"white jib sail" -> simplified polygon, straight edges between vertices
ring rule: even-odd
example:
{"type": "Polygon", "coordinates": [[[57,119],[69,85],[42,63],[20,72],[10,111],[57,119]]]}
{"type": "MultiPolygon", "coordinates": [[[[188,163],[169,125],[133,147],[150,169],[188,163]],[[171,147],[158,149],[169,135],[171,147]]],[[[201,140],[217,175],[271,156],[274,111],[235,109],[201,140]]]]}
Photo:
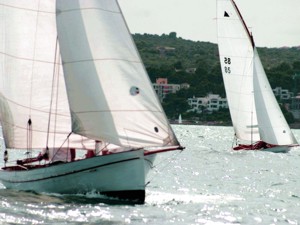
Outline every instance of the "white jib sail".
{"type": "Polygon", "coordinates": [[[268,80],[262,65],[256,48],[255,47],[254,56],[254,92],[257,114],[258,121],[259,125],[259,130],[262,140],[268,143],[278,145],[282,145],[297,144],[297,142],[287,123],[283,114],[278,104],[268,80]]]}
{"type": "Polygon", "coordinates": [[[72,116],[72,128],[75,133],[97,140],[103,140],[120,146],[137,147],[178,145],[177,140],[170,126],[151,84],[123,17],[122,13],[116,0],[57,0],[57,15],[58,37],[61,50],[62,60],[68,95],[72,116]]]}
{"type": "Polygon", "coordinates": [[[260,139],[257,126],[257,118],[254,100],[253,89],[253,47],[251,38],[247,28],[244,23],[239,12],[234,3],[230,0],[217,0],[217,23],[219,55],[221,64],[224,83],[232,121],[237,138],[250,141],[256,141],[260,139]]]}

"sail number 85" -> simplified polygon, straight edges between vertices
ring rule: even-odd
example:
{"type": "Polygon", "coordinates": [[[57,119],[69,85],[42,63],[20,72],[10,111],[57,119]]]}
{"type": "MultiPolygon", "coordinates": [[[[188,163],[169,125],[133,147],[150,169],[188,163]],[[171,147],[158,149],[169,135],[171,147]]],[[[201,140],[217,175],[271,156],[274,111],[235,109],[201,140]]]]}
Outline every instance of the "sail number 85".
{"type": "Polygon", "coordinates": [[[225,65],[224,69],[225,73],[226,73],[230,74],[231,72],[230,63],[231,65],[231,58],[227,57],[224,57],[224,61],[225,65]]]}

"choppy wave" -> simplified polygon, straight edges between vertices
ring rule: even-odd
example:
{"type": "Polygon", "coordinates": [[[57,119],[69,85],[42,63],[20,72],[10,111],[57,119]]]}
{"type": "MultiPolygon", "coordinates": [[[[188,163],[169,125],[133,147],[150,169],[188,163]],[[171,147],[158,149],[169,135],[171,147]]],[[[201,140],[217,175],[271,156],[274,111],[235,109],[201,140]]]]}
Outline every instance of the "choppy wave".
{"type": "MultiPolygon", "coordinates": [[[[161,154],[156,160],[154,169],[149,175],[149,183],[146,194],[146,203],[142,205],[113,204],[104,201],[116,199],[107,199],[94,191],[85,195],[68,195],[46,194],[8,190],[0,185],[0,224],[122,224],[181,225],[185,224],[192,225],[200,224],[211,225],[234,225],[238,224],[249,225],[259,224],[263,225],[268,224],[280,225],[289,224],[300,224],[300,162],[300,148],[295,148],[285,154],[277,154],[265,152],[234,152],[230,150],[232,145],[233,137],[233,127],[218,127],[175,125],[174,130],[182,145],[187,148],[178,154],[168,153],[161,154]]],[[[293,130],[296,139],[300,141],[300,130],[293,130]]]]}

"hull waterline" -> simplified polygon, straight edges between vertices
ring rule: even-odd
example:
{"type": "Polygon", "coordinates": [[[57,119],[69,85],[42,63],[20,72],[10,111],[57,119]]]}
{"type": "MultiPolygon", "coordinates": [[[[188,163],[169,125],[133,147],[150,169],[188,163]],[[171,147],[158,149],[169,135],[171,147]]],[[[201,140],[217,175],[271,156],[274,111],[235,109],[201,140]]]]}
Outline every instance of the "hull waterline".
{"type": "Polygon", "coordinates": [[[233,149],[236,151],[261,151],[277,153],[287,153],[293,148],[299,146],[297,145],[283,145],[281,146],[277,146],[266,148],[255,149],[245,148],[233,149]]]}
{"type": "Polygon", "coordinates": [[[101,156],[91,158],[67,163],[61,163],[38,168],[30,169],[26,170],[26,168],[22,166],[9,167],[3,168],[0,172],[0,180],[6,188],[27,191],[67,194],[73,194],[93,192],[98,192],[102,195],[118,198],[120,200],[127,200],[131,202],[142,204],[145,199],[145,191],[146,175],[150,169],[155,157],[145,159],[143,150],[132,151],[101,156]]]}
{"type": "Polygon", "coordinates": [[[285,145],[281,146],[278,146],[270,148],[262,149],[262,151],[272,152],[275,153],[285,153],[289,152],[292,148],[299,146],[297,145],[285,145]]]}

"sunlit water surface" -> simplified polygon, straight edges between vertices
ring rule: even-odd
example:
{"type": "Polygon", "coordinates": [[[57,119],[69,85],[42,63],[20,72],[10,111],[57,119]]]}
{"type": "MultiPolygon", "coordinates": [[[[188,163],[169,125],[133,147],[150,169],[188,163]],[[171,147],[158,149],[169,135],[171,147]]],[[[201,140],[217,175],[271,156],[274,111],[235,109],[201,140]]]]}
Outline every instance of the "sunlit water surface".
{"type": "MultiPolygon", "coordinates": [[[[149,175],[150,182],[147,187],[146,203],[142,205],[119,205],[100,203],[98,194],[91,193],[84,195],[69,195],[39,194],[9,190],[0,185],[0,224],[151,224],[156,225],[165,224],[203,224],[212,225],[246,224],[250,225],[257,224],[300,224],[300,149],[296,148],[286,154],[254,151],[234,152],[230,150],[233,139],[233,131],[231,127],[197,126],[173,125],[174,129],[182,145],[187,146],[183,152],[173,152],[161,154],[156,161],[156,167],[149,175]]],[[[296,137],[300,143],[300,130],[293,130],[296,137]]],[[[9,154],[24,154],[19,152],[9,154]]]]}

